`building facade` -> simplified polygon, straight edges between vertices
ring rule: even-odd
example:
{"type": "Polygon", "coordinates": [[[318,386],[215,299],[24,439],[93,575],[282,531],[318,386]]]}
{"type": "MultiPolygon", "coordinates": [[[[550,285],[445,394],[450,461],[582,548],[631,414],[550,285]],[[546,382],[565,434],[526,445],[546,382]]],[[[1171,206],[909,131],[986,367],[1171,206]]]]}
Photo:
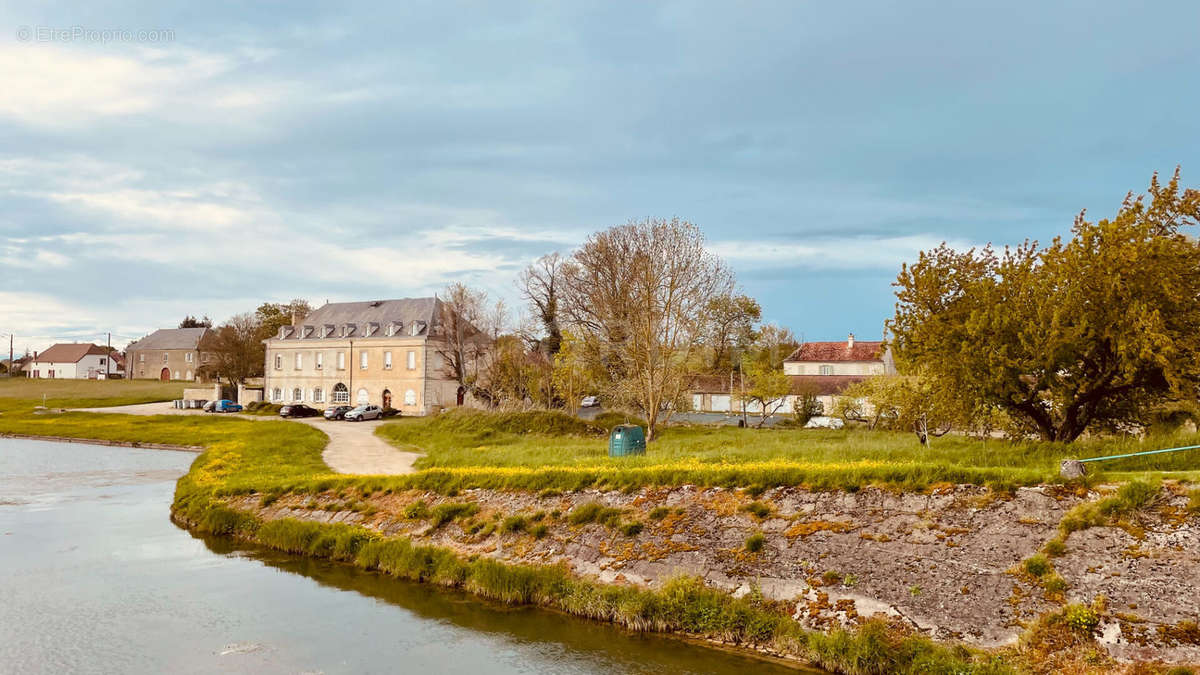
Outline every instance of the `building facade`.
{"type": "Polygon", "coordinates": [[[835,397],[850,386],[871,376],[895,374],[896,370],[890,354],[882,341],[858,341],[851,332],[845,342],[808,342],[803,344],[784,360],[784,372],[790,376],[794,395],[808,394],[816,396],[827,413],[832,411],[835,397]]]}
{"type": "Polygon", "coordinates": [[[119,373],[108,348],[88,343],[59,343],[32,357],[27,361],[23,368],[27,376],[32,378],[83,379],[106,379],[110,374],[116,377],[119,373]]]}
{"type": "Polygon", "coordinates": [[[448,374],[442,353],[445,349],[442,321],[445,305],[435,298],[409,298],[405,299],[325,304],[291,326],[281,327],[279,334],[266,341],[265,398],[273,403],[303,403],[315,406],[371,404],[398,409],[404,415],[421,415],[468,403],[468,393],[448,374]]]}
{"type": "Polygon", "coordinates": [[[125,354],[126,376],[131,379],[146,379],[196,381],[206,381],[206,366],[213,362],[212,354],[201,349],[202,342],[212,334],[209,328],[193,328],[161,329],[129,345],[125,354]]]}

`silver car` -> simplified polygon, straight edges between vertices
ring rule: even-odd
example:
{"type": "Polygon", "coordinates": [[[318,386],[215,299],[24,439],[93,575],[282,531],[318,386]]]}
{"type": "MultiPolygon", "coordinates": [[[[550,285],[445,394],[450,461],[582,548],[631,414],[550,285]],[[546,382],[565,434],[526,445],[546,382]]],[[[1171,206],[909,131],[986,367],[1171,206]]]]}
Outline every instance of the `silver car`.
{"type": "Polygon", "coordinates": [[[361,421],[374,419],[378,419],[382,417],[382,410],[379,406],[373,405],[360,405],[345,413],[344,419],[350,421],[361,421]]]}

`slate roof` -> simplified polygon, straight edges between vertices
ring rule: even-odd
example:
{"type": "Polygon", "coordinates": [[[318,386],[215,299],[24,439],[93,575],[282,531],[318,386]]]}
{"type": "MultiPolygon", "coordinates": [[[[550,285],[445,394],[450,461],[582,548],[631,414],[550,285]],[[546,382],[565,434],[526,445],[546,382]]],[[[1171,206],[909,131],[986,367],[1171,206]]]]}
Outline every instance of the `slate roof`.
{"type": "Polygon", "coordinates": [[[443,302],[433,297],[351,302],[328,303],[298,321],[298,325],[284,327],[285,336],[275,335],[270,340],[304,340],[353,338],[357,340],[367,338],[388,338],[388,326],[396,325],[396,336],[412,336],[414,324],[418,328],[416,336],[428,336],[439,323],[443,302]],[[346,327],[351,332],[345,333],[346,327]]]}
{"type": "Polygon", "coordinates": [[[77,363],[87,355],[92,354],[103,356],[108,353],[106,348],[89,343],[58,343],[39,353],[35,359],[31,359],[32,362],[43,363],[77,363]]]}
{"type": "Polygon", "coordinates": [[[197,350],[201,340],[210,329],[203,327],[191,328],[161,329],[131,344],[126,348],[127,352],[131,350],[197,350]]]}
{"type": "Polygon", "coordinates": [[[849,362],[882,361],[882,341],[861,341],[855,340],[852,348],[847,341],[829,342],[808,342],[803,344],[787,357],[784,362],[849,362]]]}

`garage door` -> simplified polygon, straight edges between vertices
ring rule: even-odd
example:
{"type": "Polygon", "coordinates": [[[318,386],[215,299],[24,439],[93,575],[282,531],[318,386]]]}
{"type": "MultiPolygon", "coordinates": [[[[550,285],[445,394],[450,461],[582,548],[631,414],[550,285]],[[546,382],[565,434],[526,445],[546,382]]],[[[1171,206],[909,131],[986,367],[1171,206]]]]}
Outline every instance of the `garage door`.
{"type": "Polygon", "coordinates": [[[730,410],[731,400],[731,396],[726,394],[720,395],[711,395],[711,410],[717,412],[727,412],[730,410]]]}

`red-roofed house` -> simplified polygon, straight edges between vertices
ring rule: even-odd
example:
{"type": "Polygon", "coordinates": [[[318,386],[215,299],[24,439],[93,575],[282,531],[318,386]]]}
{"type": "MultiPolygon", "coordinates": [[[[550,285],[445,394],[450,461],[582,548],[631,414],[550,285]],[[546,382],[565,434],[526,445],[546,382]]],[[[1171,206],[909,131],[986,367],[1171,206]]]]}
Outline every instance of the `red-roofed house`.
{"type": "Polygon", "coordinates": [[[104,379],[109,373],[116,374],[117,368],[111,361],[111,353],[104,347],[88,343],[59,343],[34,356],[24,365],[28,378],[104,379]]]}
{"type": "Polygon", "coordinates": [[[792,379],[793,393],[813,393],[824,404],[826,412],[832,410],[834,397],[849,386],[874,375],[895,374],[894,362],[881,341],[858,341],[851,332],[845,342],[808,342],[803,344],[784,360],[784,370],[792,379]]]}

